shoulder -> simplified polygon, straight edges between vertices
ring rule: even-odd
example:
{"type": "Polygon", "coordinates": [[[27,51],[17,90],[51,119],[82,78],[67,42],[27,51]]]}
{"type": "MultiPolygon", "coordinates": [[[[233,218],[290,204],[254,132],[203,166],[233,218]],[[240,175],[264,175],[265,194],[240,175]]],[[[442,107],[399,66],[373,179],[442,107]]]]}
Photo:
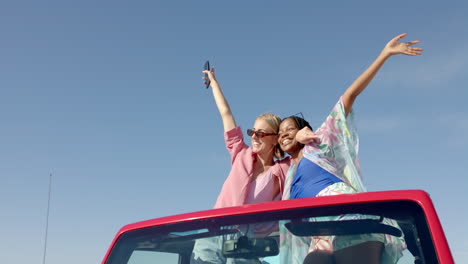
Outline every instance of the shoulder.
{"type": "Polygon", "coordinates": [[[288,170],[291,164],[291,157],[287,156],[289,157],[282,158],[284,159],[278,160],[276,161],[274,166],[272,167],[276,169],[274,170],[279,170],[283,171],[283,172],[288,170]]]}
{"type": "Polygon", "coordinates": [[[241,145],[241,146],[245,145],[244,140],[244,138],[240,127],[238,126],[228,131],[224,132],[224,137],[226,144],[229,148],[230,145],[232,147],[237,145],[241,145]]]}
{"type": "Polygon", "coordinates": [[[226,140],[232,138],[243,137],[242,131],[240,126],[236,126],[236,127],[228,131],[224,132],[224,135],[226,140]]]}

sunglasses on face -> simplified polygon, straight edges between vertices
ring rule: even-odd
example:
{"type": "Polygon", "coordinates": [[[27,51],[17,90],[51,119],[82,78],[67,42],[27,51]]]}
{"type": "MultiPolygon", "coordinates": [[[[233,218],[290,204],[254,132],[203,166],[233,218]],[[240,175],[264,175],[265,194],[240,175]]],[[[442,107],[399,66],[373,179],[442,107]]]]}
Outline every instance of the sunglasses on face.
{"type": "Polygon", "coordinates": [[[258,138],[262,138],[266,136],[277,135],[276,133],[269,133],[261,131],[256,131],[252,129],[247,129],[247,132],[248,136],[252,137],[255,134],[258,138]]]}

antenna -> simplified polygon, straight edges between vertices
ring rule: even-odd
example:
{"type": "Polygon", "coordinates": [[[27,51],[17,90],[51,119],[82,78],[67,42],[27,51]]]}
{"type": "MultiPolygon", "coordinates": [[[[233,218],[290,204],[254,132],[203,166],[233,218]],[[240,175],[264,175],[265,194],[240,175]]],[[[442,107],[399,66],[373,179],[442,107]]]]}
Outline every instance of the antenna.
{"type": "Polygon", "coordinates": [[[51,193],[52,175],[51,173],[49,176],[49,182],[48,199],[47,208],[46,223],[45,230],[44,247],[43,260],[43,264],[45,264],[46,257],[47,243],[48,228],[49,216],[50,203],[51,193]]]}

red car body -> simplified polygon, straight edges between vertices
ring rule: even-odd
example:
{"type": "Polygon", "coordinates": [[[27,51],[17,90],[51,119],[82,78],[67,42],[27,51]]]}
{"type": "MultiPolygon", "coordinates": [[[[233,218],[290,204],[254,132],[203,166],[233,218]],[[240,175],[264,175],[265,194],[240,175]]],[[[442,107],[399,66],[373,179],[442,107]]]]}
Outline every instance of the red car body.
{"type": "Polygon", "coordinates": [[[334,208],[337,206],[348,206],[384,203],[393,202],[409,202],[420,208],[427,225],[428,232],[433,245],[433,250],[439,263],[446,264],[454,263],[444,232],[433,204],[429,196],[426,192],[419,190],[405,190],[401,191],[392,191],[372,192],[321,197],[307,198],[247,205],[234,207],[215,209],[171,216],[154,219],[135,223],[124,226],[119,230],[102,261],[102,264],[106,264],[110,254],[122,235],[132,231],[153,227],[183,223],[206,219],[214,219],[224,217],[245,215],[257,213],[262,213],[280,211],[303,208],[334,208]]]}

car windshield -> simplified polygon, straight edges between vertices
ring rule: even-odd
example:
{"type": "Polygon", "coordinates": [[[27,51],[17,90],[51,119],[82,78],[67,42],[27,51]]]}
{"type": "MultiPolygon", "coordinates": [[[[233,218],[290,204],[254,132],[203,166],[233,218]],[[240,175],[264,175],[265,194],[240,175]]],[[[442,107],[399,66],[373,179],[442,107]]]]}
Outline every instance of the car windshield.
{"type": "Polygon", "coordinates": [[[407,201],[385,202],[352,205],[341,205],[322,207],[288,209],[200,219],[147,227],[123,233],[118,239],[105,263],[109,264],[202,263],[260,263],[264,264],[285,263],[363,263],[365,259],[376,257],[378,263],[393,263],[396,258],[399,263],[437,263],[434,248],[424,215],[421,209],[415,203],[407,201]]]}

